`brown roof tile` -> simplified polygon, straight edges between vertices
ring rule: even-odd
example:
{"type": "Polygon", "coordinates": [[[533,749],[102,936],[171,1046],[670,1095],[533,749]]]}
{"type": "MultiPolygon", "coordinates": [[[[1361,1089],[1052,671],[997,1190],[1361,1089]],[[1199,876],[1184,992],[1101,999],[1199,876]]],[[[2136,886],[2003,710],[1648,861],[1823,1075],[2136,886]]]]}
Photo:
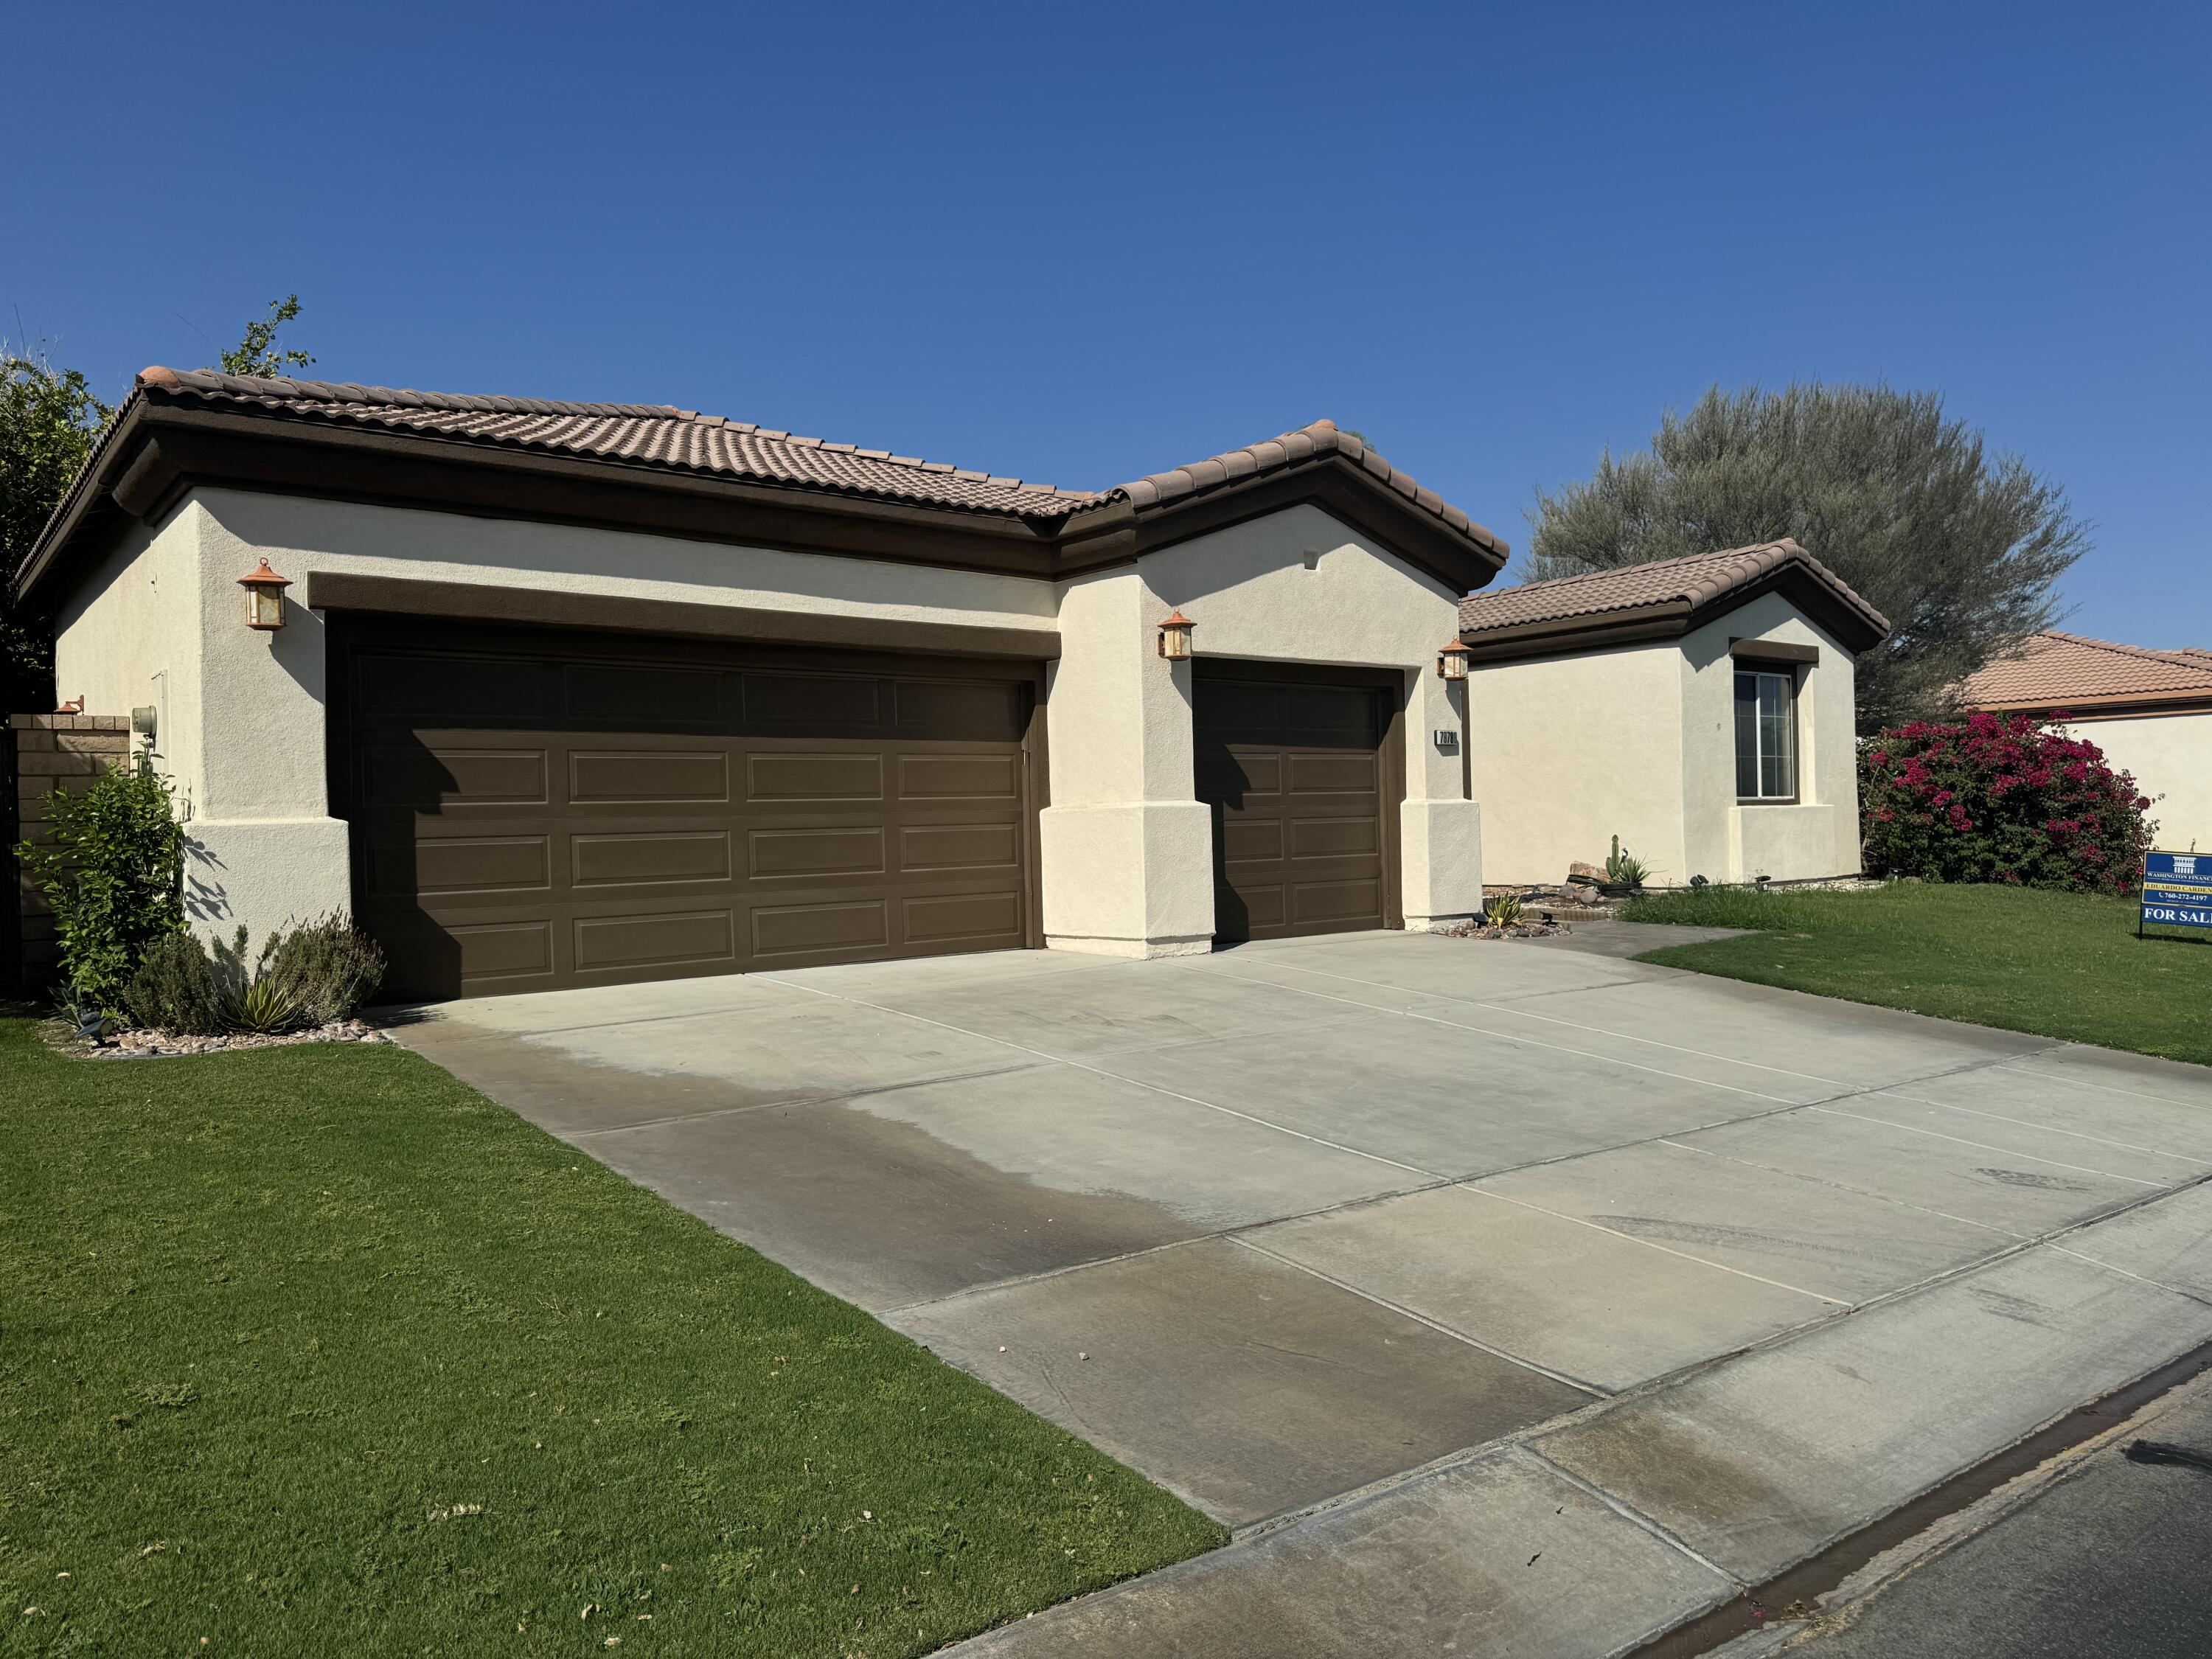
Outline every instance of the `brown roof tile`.
{"type": "Polygon", "coordinates": [[[1890,631],[1887,621],[1830,569],[1794,541],[1787,538],[1752,546],[1692,555],[1472,594],[1460,604],[1462,636],[1474,643],[1486,635],[1541,628],[1546,631],[1586,618],[1597,627],[1620,613],[1669,607],[1694,611],[1793,566],[1829,592],[1880,638],[1890,631]]]}
{"type": "Polygon", "coordinates": [[[1141,511],[1329,454],[1340,454],[1420,509],[1504,558],[1510,550],[1495,535],[1390,465],[1362,441],[1323,420],[1281,436],[1103,491],[1062,489],[663,405],[580,403],[528,398],[472,396],[282,378],[247,377],[153,367],[138,375],[139,388],[167,403],[191,402],[307,422],[377,427],[442,439],[658,466],[968,511],[1054,520],[1125,500],[1141,511]]]}
{"type": "Polygon", "coordinates": [[[640,464],[978,512],[1060,519],[1101,498],[1097,494],[969,472],[880,450],[866,450],[667,406],[444,394],[338,383],[177,371],[156,367],[139,375],[141,387],[173,401],[191,400],[313,422],[376,426],[434,437],[640,464]]]}
{"type": "Polygon", "coordinates": [[[1364,442],[1324,419],[1279,436],[1146,477],[1106,492],[1099,500],[1126,499],[1141,511],[1333,453],[1342,456],[1419,508],[1488,549],[1501,561],[1510,550],[1500,538],[1395,468],[1364,442]]]}
{"type": "Polygon", "coordinates": [[[2212,701],[2212,653],[2197,648],[2160,651],[2051,630],[2032,635],[2018,654],[1990,662],[1954,688],[1962,704],[1977,708],[2087,708],[2114,702],[2212,701]]]}

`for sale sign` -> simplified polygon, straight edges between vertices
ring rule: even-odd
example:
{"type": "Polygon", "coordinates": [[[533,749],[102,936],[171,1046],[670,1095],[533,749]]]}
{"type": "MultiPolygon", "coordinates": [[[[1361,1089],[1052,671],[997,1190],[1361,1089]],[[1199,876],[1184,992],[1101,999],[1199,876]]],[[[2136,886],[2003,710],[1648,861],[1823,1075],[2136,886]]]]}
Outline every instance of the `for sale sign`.
{"type": "Polygon", "coordinates": [[[2142,878],[2140,925],[2158,925],[2212,928],[2212,854],[2153,853],[2147,854],[2142,878]]]}

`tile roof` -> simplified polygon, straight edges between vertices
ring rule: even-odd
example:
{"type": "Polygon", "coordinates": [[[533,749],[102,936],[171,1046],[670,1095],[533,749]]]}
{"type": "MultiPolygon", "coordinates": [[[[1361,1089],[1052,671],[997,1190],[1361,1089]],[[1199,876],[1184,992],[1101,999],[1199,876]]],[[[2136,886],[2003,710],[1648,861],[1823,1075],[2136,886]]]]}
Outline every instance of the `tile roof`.
{"type": "Polygon", "coordinates": [[[505,446],[993,514],[1060,519],[1102,498],[1095,492],[1066,489],[815,438],[664,405],[578,403],[524,398],[445,394],[340,383],[242,376],[154,367],[139,374],[139,386],[166,396],[313,422],[377,427],[487,445],[505,446]]]}
{"type": "Polygon", "coordinates": [[[1461,602],[1462,635],[1472,641],[1486,634],[1509,629],[1553,629],[1587,618],[1595,627],[1620,613],[1669,608],[1694,611],[1792,566],[1825,587],[1881,637],[1889,632],[1889,623],[1828,568],[1790,538],[1747,547],[1681,556],[1476,593],[1461,602]]]}
{"type": "Polygon", "coordinates": [[[1332,421],[1323,419],[1272,439],[1119,486],[1101,499],[1127,499],[1140,511],[1290,466],[1322,454],[1338,453],[1418,508],[1495,550],[1501,559],[1510,550],[1495,534],[1390,464],[1358,436],[1340,430],[1332,421]]]}
{"type": "Polygon", "coordinates": [[[1062,489],[660,405],[578,403],[526,398],[444,394],[341,383],[243,376],[153,367],[138,375],[139,386],[171,402],[187,401],[317,423],[380,428],[479,444],[511,447],[1030,520],[1064,520],[1082,511],[1126,501],[1139,513],[1334,453],[1415,507],[1491,550],[1501,562],[1510,550],[1496,536],[1327,420],[1225,453],[1102,491],[1062,489]]]}
{"type": "Polygon", "coordinates": [[[2195,647],[2163,652],[2051,630],[2032,635],[2018,654],[1990,662],[1954,688],[1960,702],[1969,708],[2087,708],[2118,702],[2212,701],[2212,653],[2195,647]]]}

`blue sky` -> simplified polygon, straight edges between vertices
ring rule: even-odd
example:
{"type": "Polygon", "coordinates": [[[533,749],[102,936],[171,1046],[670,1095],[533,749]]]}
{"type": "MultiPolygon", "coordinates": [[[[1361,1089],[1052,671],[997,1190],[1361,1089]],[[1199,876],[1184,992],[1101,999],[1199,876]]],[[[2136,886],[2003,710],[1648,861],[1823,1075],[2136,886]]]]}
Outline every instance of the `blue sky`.
{"type": "Polygon", "coordinates": [[[13,7],[0,14],[0,51],[16,65],[0,108],[0,326],[118,391],[143,364],[204,365],[271,296],[299,291],[307,310],[291,333],[328,378],[459,391],[670,403],[1066,485],[1104,486],[1327,416],[1364,430],[1393,459],[1522,547],[1534,489],[1585,473],[1602,446],[1633,447],[1710,383],[1876,378],[1943,392],[1950,409],[2063,483],[2097,542],[2065,585],[2076,629],[2144,644],[2212,646],[2212,542],[2203,495],[2212,465],[2212,12],[2206,8],[1992,6],[561,6],[13,7]]]}

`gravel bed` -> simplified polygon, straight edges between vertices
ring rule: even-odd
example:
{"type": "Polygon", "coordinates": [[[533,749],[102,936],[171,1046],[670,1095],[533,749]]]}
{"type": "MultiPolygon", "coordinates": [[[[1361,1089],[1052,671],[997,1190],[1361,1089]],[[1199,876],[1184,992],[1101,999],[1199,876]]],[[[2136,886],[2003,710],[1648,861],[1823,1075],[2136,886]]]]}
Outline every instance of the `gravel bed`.
{"type": "Polygon", "coordinates": [[[70,1033],[55,1045],[73,1054],[91,1059],[145,1059],[190,1055],[314,1042],[353,1042],[388,1044],[394,1041],[381,1030],[357,1018],[283,1034],[239,1033],[219,1036],[191,1036],[146,1029],[135,1029],[108,1035],[94,1043],[70,1033]]]}

